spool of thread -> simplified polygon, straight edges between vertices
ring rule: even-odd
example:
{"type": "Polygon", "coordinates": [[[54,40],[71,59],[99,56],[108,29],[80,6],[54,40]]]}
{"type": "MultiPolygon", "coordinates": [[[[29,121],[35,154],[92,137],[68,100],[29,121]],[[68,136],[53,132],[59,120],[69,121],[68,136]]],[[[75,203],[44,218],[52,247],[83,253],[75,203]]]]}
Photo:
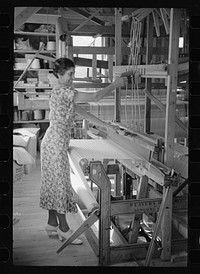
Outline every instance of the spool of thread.
{"type": "Polygon", "coordinates": [[[17,110],[14,110],[14,115],[13,119],[14,121],[18,121],[18,114],[17,110]]]}
{"type": "Polygon", "coordinates": [[[40,110],[34,110],[34,120],[41,120],[42,118],[42,111],[40,110]]]}
{"type": "Polygon", "coordinates": [[[51,51],[56,50],[56,43],[53,41],[48,41],[47,44],[47,50],[51,51]]]}
{"type": "Polygon", "coordinates": [[[37,58],[35,59],[34,59],[31,65],[31,68],[35,69],[39,69],[40,67],[40,62],[38,58],[37,58]]]}
{"type": "Polygon", "coordinates": [[[34,118],[34,112],[33,111],[29,111],[29,120],[33,120],[34,118]]]}
{"type": "Polygon", "coordinates": [[[29,115],[28,111],[23,111],[22,114],[21,120],[24,121],[28,121],[29,119],[29,115]]]}
{"type": "Polygon", "coordinates": [[[49,115],[50,111],[48,110],[46,110],[45,113],[45,120],[49,120],[49,115]]]}

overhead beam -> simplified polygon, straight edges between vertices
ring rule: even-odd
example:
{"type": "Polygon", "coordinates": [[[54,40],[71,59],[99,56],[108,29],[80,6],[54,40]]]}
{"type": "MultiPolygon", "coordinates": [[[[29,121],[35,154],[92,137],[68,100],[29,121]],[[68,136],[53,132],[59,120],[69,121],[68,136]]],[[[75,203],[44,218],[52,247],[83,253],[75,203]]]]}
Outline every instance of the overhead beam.
{"type": "MultiPolygon", "coordinates": [[[[84,36],[93,36],[99,33],[104,37],[114,37],[115,35],[115,28],[114,24],[110,26],[104,26],[92,25],[91,21],[88,21],[87,24],[82,27],[75,34],[75,35],[84,36]]],[[[51,15],[49,14],[48,16],[44,14],[33,14],[28,20],[27,18],[27,23],[44,24],[56,24],[56,21],[59,16],[57,15],[51,15]]],[[[82,23],[82,19],[71,19],[65,16],[62,17],[65,18],[69,20],[68,29],[69,27],[69,33],[73,35],[72,31],[82,23]]],[[[128,27],[123,24],[122,27],[122,37],[125,38],[130,38],[130,32],[128,27]]],[[[164,26],[160,25],[160,37],[165,37],[169,36],[166,33],[164,26]]],[[[156,33],[154,33],[154,37],[157,37],[156,33]]],[[[146,37],[146,33],[144,33],[145,38],[146,37]]],[[[142,33],[140,37],[143,37],[142,33]]]]}
{"type": "Polygon", "coordinates": [[[16,17],[14,21],[14,30],[16,30],[24,24],[28,19],[29,18],[34,14],[40,9],[42,8],[40,7],[28,7],[24,9],[16,16],[16,17]]]}
{"type": "Polygon", "coordinates": [[[169,23],[166,12],[165,11],[163,8],[160,8],[161,15],[164,25],[165,29],[167,34],[169,34],[169,23]]]}
{"type": "MultiPolygon", "coordinates": [[[[74,61],[75,65],[88,67],[92,67],[92,59],[85,58],[75,57],[74,56],[74,61]]],[[[97,60],[97,68],[109,69],[108,68],[108,61],[101,60],[97,60]]]]}
{"type": "Polygon", "coordinates": [[[146,8],[146,10],[145,8],[143,12],[142,12],[137,16],[135,17],[140,21],[141,21],[151,13],[154,9],[155,8],[146,8]]]}
{"type": "MultiPolygon", "coordinates": [[[[74,46],[74,54],[102,54],[111,55],[115,55],[115,48],[113,47],[99,47],[81,46],[74,46]]],[[[153,50],[152,54],[158,55],[161,54],[166,54],[168,53],[168,49],[163,47],[159,48],[160,47],[155,47],[151,49],[153,50]]],[[[130,51],[131,50],[127,47],[122,47],[122,55],[129,55],[130,51]]],[[[144,55],[146,54],[146,47],[141,47],[140,50],[139,54],[144,55]]],[[[185,68],[187,66],[185,65],[184,65],[185,68]]],[[[182,64],[181,69],[183,66],[183,65],[182,64]]],[[[189,62],[188,63],[189,65],[189,62]]]]}
{"type": "Polygon", "coordinates": [[[96,12],[89,16],[89,18],[83,22],[72,31],[72,34],[75,33],[87,23],[93,19],[91,18],[95,18],[94,17],[101,9],[102,8],[98,9],[97,8],[96,12]]]}
{"type": "Polygon", "coordinates": [[[14,10],[14,18],[16,18],[22,11],[26,9],[26,7],[15,7],[14,10]]]}
{"type": "MultiPolygon", "coordinates": [[[[67,8],[79,14],[85,18],[89,19],[88,18],[92,15],[91,14],[84,11],[79,8],[73,7],[68,8],[70,7],[67,8]]],[[[95,17],[93,17],[92,16],[91,21],[98,25],[104,26],[105,24],[106,23],[101,20],[95,17]]]]}
{"type": "MultiPolygon", "coordinates": [[[[114,25],[110,26],[102,26],[88,25],[84,25],[77,33],[76,31],[76,35],[90,35],[95,36],[93,35],[99,34],[110,37],[115,37],[115,27],[114,25]]],[[[129,37],[130,35],[129,29],[126,27],[122,27],[122,37],[129,37]]],[[[70,23],[68,24],[69,32],[71,32],[73,35],[73,29],[77,27],[77,25],[71,24],[70,23]]]]}
{"type": "Polygon", "coordinates": [[[39,13],[32,15],[31,17],[27,19],[27,23],[31,23],[35,24],[33,23],[44,24],[56,24],[56,22],[59,16],[58,15],[54,15],[48,14],[48,17],[47,14],[37,14],[39,13]]]}
{"type": "MultiPolygon", "coordinates": [[[[49,12],[47,17],[47,13],[41,13],[41,9],[37,14],[33,15],[29,20],[30,23],[37,23],[46,24],[44,23],[54,24],[57,18],[61,16],[57,14],[50,14],[49,12]]],[[[85,18],[81,17],[81,16],[70,11],[70,13],[68,13],[65,11],[63,12],[62,13],[62,17],[68,19],[71,23],[75,25],[76,24],[78,25],[82,23],[85,18]]],[[[114,24],[114,16],[106,16],[106,17],[107,18],[105,19],[114,24]]],[[[98,14],[98,18],[101,19],[101,18],[104,19],[105,17],[105,16],[99,15],[98,14]]],[[[89,21],[88,24],[95,24],[91,21],[89,21]]]]}
{"type": "Polygon", "coordinates": [[[154,23],[156,31],[157,36],[159,37],[160,35],[160,30],[159,19],[157,13],[154,11],[152,11],[154,23]]]}

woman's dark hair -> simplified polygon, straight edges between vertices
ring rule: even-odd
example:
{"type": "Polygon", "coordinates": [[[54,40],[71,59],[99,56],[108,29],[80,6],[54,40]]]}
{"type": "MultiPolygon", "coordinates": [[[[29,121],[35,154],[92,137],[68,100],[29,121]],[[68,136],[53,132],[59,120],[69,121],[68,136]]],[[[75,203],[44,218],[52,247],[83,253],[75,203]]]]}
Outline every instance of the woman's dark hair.
{"type": "Polygon", "coordinates": [[[67,58],[61,58],[57,59],[54,63],[53,69],[53,73],[58,79],[58,74],[63,75],[64,75],[65,71],[75,67],[75,65],[73,61],[67,58]]]}

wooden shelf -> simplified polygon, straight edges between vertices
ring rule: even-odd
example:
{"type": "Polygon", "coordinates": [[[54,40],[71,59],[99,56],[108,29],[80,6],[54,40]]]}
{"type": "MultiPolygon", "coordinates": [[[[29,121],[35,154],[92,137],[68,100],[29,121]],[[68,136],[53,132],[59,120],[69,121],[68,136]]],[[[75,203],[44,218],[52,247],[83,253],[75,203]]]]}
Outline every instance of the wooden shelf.
{"type": "Polygon", "coordinates": [[[21,121],[23,120],[17,121],[13,121],[14,124],[18,124],[31,123],[45,123],[50,121],[48,120],[42,119],[44,120],[33,120],[21,121]]]}
{"type": "Polygon", "coordinates": [[[25,35],[30,36],[28,35],[37,36],[48,36],[46,37],[51,36],[55,37],[57,35],[54,33],[49,33],[43,32],[45,33],[41,32],[23,32],[15,31],[14,34],[19,35],[25,35]]]}
{"type": "MultiPolygon", "coordinates": [[[[37,50],[20,50],[16,49],[15,51],[14,49],[14,53],[23,53],[21,54],[26,53],[36,53],[39,51],[37,50]]],[[[43,53],[54,54],[52,53],[56,54],[56,51],[54,50],[52,51],[48,50],[44,50],[39,53],[43,53]]]]}
{"type": "Polygon", "coordinates": [[[50,86],[17,86],[15,87],[13,86],[14,89],[51,89],[54,87],[50,86]]]}
{"type": "MultiPolygon", "coordinates": [[[[42,68],[38,69],[31,69],[33,68],[30,69],[29,67],[28,71],[53,71],[53,69],[40,69],[42,68]]],[[[14,71],[24,71],[24,69],[18,69],[14,68],[14,71]]]]}

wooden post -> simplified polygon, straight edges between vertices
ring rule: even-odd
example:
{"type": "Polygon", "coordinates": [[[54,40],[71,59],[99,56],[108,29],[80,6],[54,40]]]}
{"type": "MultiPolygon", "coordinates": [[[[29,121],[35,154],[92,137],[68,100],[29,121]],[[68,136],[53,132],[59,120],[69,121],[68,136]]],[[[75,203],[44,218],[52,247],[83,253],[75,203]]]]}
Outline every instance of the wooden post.
{"type": "Polygon", "coordinates": [[[96,54],[93,54],[92,63],[92,78],[93,80],[97,79],[97,58],[96,54]]]}
{"type": "MultiPolygon", "coordinates": [[[[152,15],[148,15],[147,20],[147,37],[146,56],[146,64],[150,64],[151,60],[152,60],[153,50],[153,20],[152,15]]],[[[144,128],[144,132],[146,133],[150,133],[151,129],[151,101],[145,93],[145,111],[144,128]]],[[[145,83],[145,85],[148,91],[151,93],[151,78],[146,78],[145,83]]]]}
{"type": "MultiPolygon", "coordinates": [[[[111,83],[113,80],[113,55],[108,55],[108,78],[111,83]]],[[[113,47],[113,39],[111,38],[106,38],[109,39],[109,45],[107,46],[112,47],[113,47]]]]}
{"type": "MultiPolygon", "coordinates": [[[[121,44],[122,28],[121,23],[122,9],[120,8],[115,8],[115,65],[121,65],[121,44]]],[[[116,88],[115,93],[115,102],[114,119],[115,121],[120,122],[121,119],[120,110],[121,101],[120,96],[120,88],[116,88]]]]}
{"type": "Polygon", "coordinates": [[[169,69],[169,73],[167,81],[167,89],[166,112],[165,135],[165,158],[164,160],[166,165],[173,168],[174,164],[174,147],[175,127],[176,105],[176,97],[177,81],[178,59],[179,49],[178,45],[179,43],[180,21],[180,9],[171,8],[170,21],[170,25],[169,48],[168,59],[169,69]]]}
{"type": "Polygon", "coordinates": [[[61,56],[59,57],[66,57],[66,41],[60,41],[61,43],[61,56]]]}
{"type": "Polygon", "coordinates": [[[98,161],[95,161],[90,163],[90,176],[91,180],[95,182],[100,189],[100,209],[101,207],[100,213],[99,234],[99,265],[104,266],[109,265],[110,263],[110,223],[111,225],[110,218],[110,196],[111,186],[110,181],[102,164],[98,161]]]}
{"type": "Polygon", "coordinates": [[[70,35],[67,40],[66,47],[66,54],[67,58],[71,59],[72,61],[73,59],[73,39],[70,35]]]}
{"type": "Polygon", "coordinates": [[[61,58],[61,48],[60,45],[61,47],[60,41],[61,43],[60,38],[59,29],[58,25],[58,21],[57,20],[55,25],[56,27],[56,58],[57,60],[60,56],[61,58]]]}
{"type": "MultiPolygon", "coordinates": [[[[131,227],[132,230],[129,237],[129,243],[136,243],[137,241],[140,226],[140,222],[142,214],[133,214],[132,222],[131,227]]],[[[147,197],[148,183],[148,177],[146,176],[142,176],[139,183],[138,190],[137,199],[139,199],[147,197]]]]}
{"type": "MultiPolygon", "coordinates": [[[[173,168],[174,166],[174,148],[175,126],[176,102],[177,79],[178,61],[179,48],[178,46],[179,42],[180,24],[180,20],[181,10],[177,9],[171,8],[170,17],[170,25],[169,48],[168,60],[169,68],[169,73],[167,81],[167,90],[166,113],[165,136],[165,150],[164,161],[166,166],[173,168]]],[[[161,224],[162,238],[162,244],[163,248],[161,256],[161,260],[170,260],[171,256],[171,240],[172,218],[172,199],[173,187],[169,187],[166,203],[166,207],[161,224]]],[[[163,197],[168,189],[163,186],[163,197]]]]}

